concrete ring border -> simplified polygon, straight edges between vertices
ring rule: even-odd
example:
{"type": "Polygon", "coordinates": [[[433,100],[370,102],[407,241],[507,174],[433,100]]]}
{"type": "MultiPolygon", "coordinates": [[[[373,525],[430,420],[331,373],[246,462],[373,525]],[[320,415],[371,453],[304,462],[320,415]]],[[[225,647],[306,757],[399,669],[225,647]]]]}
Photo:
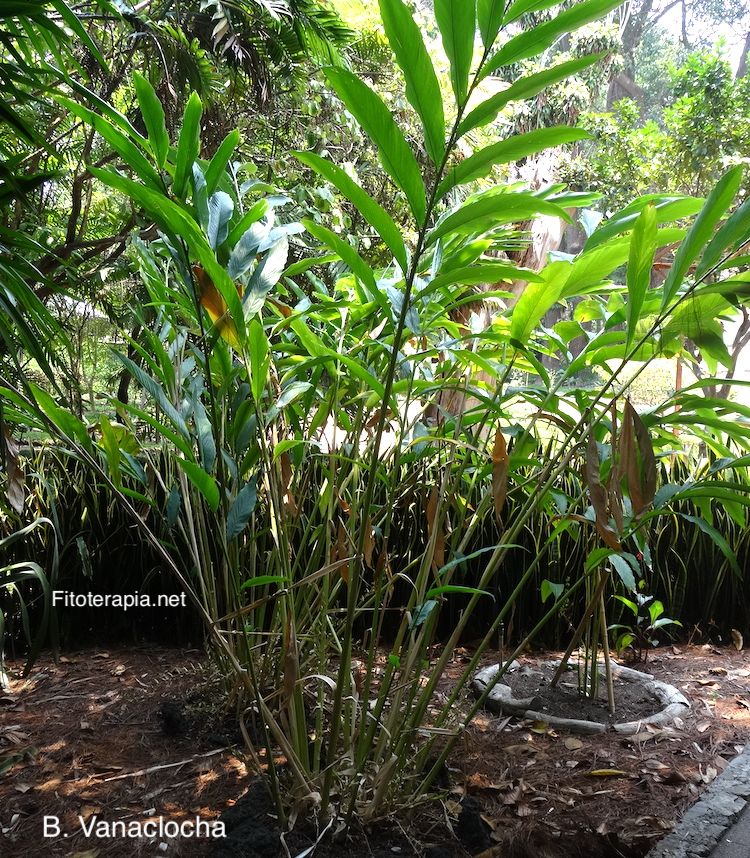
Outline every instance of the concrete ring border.
{"type": "MultiPolygon", "coordinates": [[[[541,720],[553,727],[562,728],[579,734],[595,734],[614,731],[622,735],[632,735],[638,733],[647,725],[656,725],[668,723],[685,714],[691,708],[688,699],[675,687],[655,679],[653,675],[613,663],[613,676],[626,681],[641,683],[646,691],[653,695],[663,708],[654,714],[635,721],[621,722],[610,725],[591,721],[559,717],[538,711],[533,707],[539,703],[536,698],[514,699],[510,687],[498,682],[490,693],[485,704],[492,711],[515,715],[532,720],[541,720]]],[[[478,698],[482,694],[500,669],[500,664],[488,666],[477,673],[472,682],[472,689],[478,698]]],[[[558,666],[559,660],[544,663],[549,666],[558,666]]],[[[519,666],[517,662],[510,666],[509,671],[519,666]]],[[[603,671],[603,664],[598,667],[603,671]]]]}

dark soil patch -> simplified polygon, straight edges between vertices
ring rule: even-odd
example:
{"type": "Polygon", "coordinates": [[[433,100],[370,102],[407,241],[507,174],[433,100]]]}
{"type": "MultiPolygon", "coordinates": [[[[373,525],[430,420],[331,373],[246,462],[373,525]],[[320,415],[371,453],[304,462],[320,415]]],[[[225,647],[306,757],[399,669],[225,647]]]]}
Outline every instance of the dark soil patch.
{"type": "Polygon", "coordinates": [[[578,669],[571,664],[556,686],[550,684],[556,669],[550,663],[536,662],[522,665],[520,669],[505,674],[501,681],[510,687],[515,698],[534,698],[534,703],[528,708],[554,716],[610,724],[637,720],[651,715],[661,710],[662,705],[654,695],[647,690],[642,683],[619,679],[614,679],[614,690],[616,710],[614,714],[609,713],[606,685],[603,676],[600,680],[597,698],[590,698],[579,692],[578,669]]]}
{"type": "MultiPolygon", "coordinates": [[[[15,678],[8,692],[0,692],[0,855],[9,858],[176,856],[187,858],[284,858],[273,807],[248,771],[234,722],[217,707],[221,697],[212,670],[199,651],[134,647],[115,650],[70,653],[56,664],[46,655],[27,679],[15,678]],[[81,835],[77,817],[127,821],[158,817],[178,821],[194,817],[226,821],[228,842],[171,840],[165,852],[156,841],[115,838],[96,840],[81,835]],[[43,816],[56,815],[67,838],[43,839],[43,816]]],[[[443,799],[419,810],[364,825],[330,840],[330,832],[314,852],[314,858],[415,856],[426,858],[640,858],[750,739],[750,657],[730,649],[694,648],[657,650],[646,669],[683,690],[693,702],[692,710],[675,724],[627,738],[619,736],[575,737],[519,719],[478,715],[450,758],[443,799]]],[[[292,857],[311,847],[320,832],[313,822],[300,819],[286,839],[292,857]]],[[[472,653],[460,648],[437,693],[447,692],[472,653]]],[[[484,664],[497,663],[497,653],[487,653],[484,664]]]]}

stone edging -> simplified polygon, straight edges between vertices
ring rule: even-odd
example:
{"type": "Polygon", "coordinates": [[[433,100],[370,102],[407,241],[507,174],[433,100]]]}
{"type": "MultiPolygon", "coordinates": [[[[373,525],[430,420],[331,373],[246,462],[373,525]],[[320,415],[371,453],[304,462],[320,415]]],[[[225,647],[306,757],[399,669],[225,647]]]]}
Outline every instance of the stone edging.
{"type": "MultiPolygon", "coordinates": [[[[661,704],[663,708],[652,715],[636,721],[622,722],[612,725],[583,720],[563,718],[538,711],[539,699],[534,697],[521,699],[513,698],[510,687],[500,682],[495,685],[487,699],[485,704],[491,711],[508,713],[534,720],[541,720],[554,727],[559,727],[582,734],[596,734],[613,730],[623,735],[637,734],[646,725],[664,724],[686,713],[690,705],[686,697],[674,686],[654,679],[652,675],[613,663],[613,676],[627,681],[641,683],[661,704]]],[[[498,664],[486,667],[477,673],[472,682],[472,688],[477,697],[481,695],[500,669],[498,664]]],[[[517,669],[520,665],[516,661],[509,666],[510,671],[517,669]]],[[[546,662],[550,666],[555,666],[560,662],[546,662]]]]}
{"type": "MultiPolygon", "coordinates": [[[[724,771],[711,784],[698,801],[687,810],[673,831],[667,835],[648,853],[647,858],[705,858],[709,855],[740,815],[750,805],[750,744],[740,755],[732,760],[724,771]]],[[[737,855],[744,854],[738,851],[737,855]]]]}

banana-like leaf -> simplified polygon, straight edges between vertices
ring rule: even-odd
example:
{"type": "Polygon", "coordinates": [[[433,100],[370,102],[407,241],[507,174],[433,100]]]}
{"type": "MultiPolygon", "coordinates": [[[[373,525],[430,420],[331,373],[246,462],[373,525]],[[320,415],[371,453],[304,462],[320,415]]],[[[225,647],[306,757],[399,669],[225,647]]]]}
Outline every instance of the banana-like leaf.
{"type": "Polygon", "coordinates": [[[487,49],[491,48],[498,34],[503,21],[506,3],[506,0],[477,0],[477,23],[483,46],[487,49]]]}
{"type": "Polygon", "coordinates": [[[503,224],[517,222],[541,214],[559,217],[567,222],[572,222],[567,212],[561,207],[528,193],[503,193],[487,195],[465,203],[439,220],[428,236],[427,242],[428,246],[444,236],[457,232],[485,233],[503,224]]]}
{"type": "Polygon", "coordinates": [[[215,191],[231,157],[240,141],[240,131],[234,128],[224,139],[209,163],[205,172],[205,176],[207,185],[207,192],[210,196],[215,191]]]}
{"type": "Polygon", "coordinates": [[[159,191],[163,186],[161,178],[156,170],[143,153],[128,136],[105,119],[82,105],[68,98],[58,96],[57,101],[69,111],[94,129],[121,156],[127,167],[133,171],[144,183],[154,190],[159,191]]]}
{"type": "Polygon", "coordinates": [[[159,168],[163,170],[169,151],[169,139],[166,128],[164,110],[150,82],[139,72],[135,72],[133,78],[140,109],[147,131],[152,153],[159,168]]]}
{"type": "Polygon", "coordinates": [[[177,198],[184,200],[188,184],[188,178],[192,173],[193,165],[200,153],[200,125],[202,113],[202,104],[197,92],[192,92],[184,111],[181,129],[177,146],[175,169],[172,191],[177,198]]]}
{"type": "Polygon", "coordinates": [[[743,167],[739,165],[728,170],[714,187],[677,252],[671,269],[663,285],[662,294],[662,306],[666,308],[679,290],[690,267],[702,252],[713,235],[717,225],[736,196],[742,180],[743,167]]]}

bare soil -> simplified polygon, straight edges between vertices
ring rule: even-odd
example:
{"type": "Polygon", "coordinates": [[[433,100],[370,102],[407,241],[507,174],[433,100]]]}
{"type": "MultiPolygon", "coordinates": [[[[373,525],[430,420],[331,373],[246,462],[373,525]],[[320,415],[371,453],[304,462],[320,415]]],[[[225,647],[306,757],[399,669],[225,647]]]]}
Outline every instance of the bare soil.
{"type": "MultiPolygon", "coordinates": [[[[534,698],[533,710],[560,717],[609,724],[639,720],[662,710],[662,704],[641,683],[615,678],[613,682],[614,687],[615,707],[614,713],[609,712],[606,684],[602,677],[599,682],[597,698],[591,698],[581,694],[579,689],[584,681],[583,674],[579,672],[576,662],[572,660],[557,685],[551,685],[555,670],[554,665],[538,660],[522,665],[521,669],[506,674],[501,681],[510,687],[515,698],[534,698]]],[[[646,671],[647,666],[641,666],[642,671],[646,671]]]]}
{"type": "MultiPolygon", "coordinates": [[[[218,685],[201,652],[145,647],[71,653],[56,663],[48,656],[41,658],[27,679],[15,678],[9,691],[0,693],[0,855],[10,857],[128,858],[143,855],[273,858],[283,855],[271,804],[248,772],[233,720],[218,709],[218,685]],[[140,820],[154,816],[179,821],[197,816],[205,820],[224,819],[229,836],[224,844],[203,840],[170,840],[165,851],[158,841],[84,838],[77,819],[140,820]],[[43,839],[43,816],[56,815],[67,838],[43,839]]],[[[680,688],[692,700],[691,712],[674,724],[626,738],[611,734],[583,738],[551,730],[546,724],[479,714],[452,756],[445,798],[413,814],[382,820],[331,843],[327,838],[315,851],[315,856],[425,856],[429,858],[474,855],[492,858],[641,858],[750,739],[750,656],[732,649],[693,646],[656,650],[645,669],[680,688]]],[[[300,824],[286,839],[290,855],[296,857],[315,842],[315,830],[300,824]]],[[[472,654],[459,648],[439,693],[445,693],[472,654]]],[[[532,667],[551,655],[523,660],[532,667]]],[[[497,662],[497,654],[487,653],[484,664],[497,662]]]]}

